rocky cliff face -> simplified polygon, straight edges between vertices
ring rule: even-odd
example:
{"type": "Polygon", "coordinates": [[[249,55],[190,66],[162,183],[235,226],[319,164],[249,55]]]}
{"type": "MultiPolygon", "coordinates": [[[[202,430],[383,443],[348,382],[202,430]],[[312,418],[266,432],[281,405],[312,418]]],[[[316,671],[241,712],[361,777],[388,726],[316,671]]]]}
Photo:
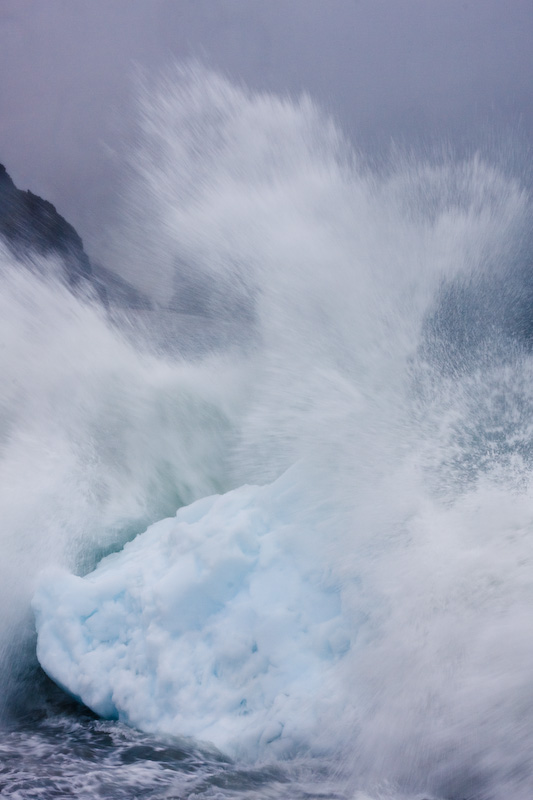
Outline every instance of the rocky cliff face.
{"type": "Polygon", "coordinates": [[[0,233],[17,256],[26,256],[32,253],[45,255],[56,254],[61,258],[64,266],[64,276],[68,284],[73,287],[78,285],[83,280],[90,280],[92,273],[91,265],[83,247],[82,241],[76,231],[56,210],[52,204],[29,191],[23,191],[17,188],[8,174],[4,166],[0,164],[0,233]]]}
{"type": "Polygon", "coordinates": [[[83,243],[75,228],[60,215],[52,204],[31,192],[18,189],[8,174],[4,166],[0,164],[0,234],[16,256],[31,264],[33,254],[59,256],[62,272],[61,276],[72,290],[92,290],[106,306],[149,308],[149,303],[139,292],[122,279],[100,265],[93,268],[83,247],[83,243]]]}

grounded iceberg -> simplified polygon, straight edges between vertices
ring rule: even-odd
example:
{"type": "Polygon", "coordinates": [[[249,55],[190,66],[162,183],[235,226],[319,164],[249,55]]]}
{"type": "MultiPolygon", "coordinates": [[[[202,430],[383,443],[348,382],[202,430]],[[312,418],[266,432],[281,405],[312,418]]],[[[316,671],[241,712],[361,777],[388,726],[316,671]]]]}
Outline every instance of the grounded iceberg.
{"type": "Polygon", "coordinates": [[[207,497],[179,510],[175,517],[155,523],[117,554],[106,557],[94,572],[83,578],[55,570],[44,574],[34,600],[38,634],[38,657],[44,669],[54,680],[101,716],[119,719],[148,731],[157,730],[207,741],[230,753],[252,758],[265,749],[275,755],[339,748],[334,723],[349,714],[341,675],[345,658],[352,645],[343,619],[339,591],[326,572],[307,565],[302,546],[313,535],[297,521],[298,493],[290,473],[266,487],[244,486],[221,496],[207,497]]]}

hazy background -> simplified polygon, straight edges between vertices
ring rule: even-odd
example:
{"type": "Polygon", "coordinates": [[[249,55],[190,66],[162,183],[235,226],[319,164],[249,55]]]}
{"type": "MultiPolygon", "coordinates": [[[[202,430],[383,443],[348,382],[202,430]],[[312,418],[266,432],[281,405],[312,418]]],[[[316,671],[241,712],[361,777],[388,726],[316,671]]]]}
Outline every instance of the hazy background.
{"type": "Polygon", "coordinates": [[[20,188],[28,188],[52,201],[83,236],[89,254],[98,258],[106,223],[113,210],[120,181],[121,158],[132,132],[134,75],[138,66],[152,73],[173,60],[196,59],[254,87],[292,93],[307,90],[333,114],[366,152],[385,152],[393,140],[428,149],[443,139],[460,148],[490,138],[511,136],[527,148],[533,134],[533,0],[0,0],[0,158],[20,188]]]}

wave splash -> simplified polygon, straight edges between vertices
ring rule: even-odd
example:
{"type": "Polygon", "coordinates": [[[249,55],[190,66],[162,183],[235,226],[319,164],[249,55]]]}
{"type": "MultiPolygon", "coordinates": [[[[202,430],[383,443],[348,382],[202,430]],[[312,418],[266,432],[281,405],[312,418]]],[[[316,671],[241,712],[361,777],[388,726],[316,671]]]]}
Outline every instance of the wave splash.
{"type": "MultiPolygon", "coordinates": [[[[328,592],[346,643],[332,660],[309,657],[292,685],[285,678],[298,659],[286,640],[255,643],[274,668],[237,673],[242,684],[268,700],[256,758],[280,755],[283,732],[266,736],[271,709],[292,691],[286,719],[305,733],[305,752],[323,752],[326,741],[352,769],[358,786],[388,781],[406,791],[458,796],[527,798],[531,780],[533,644],[529,635],[531,600],[531,450],[530,199],[519,183],[480,159],[420,163],[403,157],[379,173],[364,166],[337,128],[305,96],[300,102],[254,94],[198,69],[180,72],[144,93],[140,138],[122,231],[116,236],[115,266],[158,304],[187,302],[214,325],[234,325],[232,346],[195,359],[173,359],[134,347],[93,308],[27,276],[4,274],[18,301],[9,303],[6,319],[19,319],[21,356],[6,354],[6,369],[21,375],[18,392],[5,397],[5,418],[12,424],[2,457],[6,474],[19,476],[19,502],[9,504],[8,548],[25,581],[17,587],[22,615],[43,560],[84,574],[105,550],[115,550],[150,523],[199,498],[223,491],[230,506],[247,493],[240,484],[273,484],[256,491],[275,517],[275,538],[293,572],[280,596],[296,585],[294,613],[320,649],[325,640],[316,634],[328,592]],[[37,310],[55,332],[42,343],[29,321],[37,310]],[[315,687],[303,702],[299,695],[308,667],[315,687]],[[339,692],[339,713],[329,715],[326,699],[339,692]],[[288,499],[283,488],[288,469],[296,488],[288,499]]],[[[228,637],[256,638],[257,619],[232,613],[253,585],[262,585],[265,620],[280,593],[279,581],[258,559],[245,573],[231,574],[235,594],[219,596],[199,631],[199,647],[208,647],[216,614],[224,616],[228,637]]],[[[168,521],[152,528],[100,568],[115,586],[130,552],[140,552],[147,566],[168,521]]],[[[194,673],[201,703],[219,682],[192,669],[198,650],[182,665],[186,683],[194,673]]],[[[160,629],[178,650],[181,634],[173,617],[160,629]]],[[[214,575],[228,556],[217,544],[208,550],[214,575]]],[[[235,711],[232,735],[237,742],[248,716],[235,711]]],[[[98,574],[62,580],[94,587],[98,574]]],[[[169,649],[158,649],[158,665],[142,674],[150,682],[169,649]]],[[[70,595],[80,621],[82,588],[70,595]]],[[[157,712],[145,727],[164,726],[157,712]]],[[[203,736],[205,729],[174,732],[203,736]]],[[[222,670],[232,681],[230,658],[222,670]]],[[[141,622],[130,629],[143,638],[141,622]]]]}

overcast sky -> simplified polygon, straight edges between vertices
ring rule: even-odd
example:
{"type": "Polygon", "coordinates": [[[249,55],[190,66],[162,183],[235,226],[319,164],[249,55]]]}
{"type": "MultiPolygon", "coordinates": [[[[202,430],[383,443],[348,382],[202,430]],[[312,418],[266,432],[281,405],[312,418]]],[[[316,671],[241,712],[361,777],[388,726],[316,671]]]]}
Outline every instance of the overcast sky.
{"type": "Polygon", "coordinates": [[[195,58],[257,88],[294,93],[306,90],[339,119],[349,134],[366,148],[384,149],[391,140],[431,143],[441,137],[474,140],[485,131],[512,129],[525,142],[533,136],[533,0],[0,0],[0,158],[19,187],[28,188],[52,201],[83,236],[90,254],[98,251],[99,232],[113,203],[121,152],[132,125],[132,92],[135,64],[155,73],[171,61],[195,58]]]}

